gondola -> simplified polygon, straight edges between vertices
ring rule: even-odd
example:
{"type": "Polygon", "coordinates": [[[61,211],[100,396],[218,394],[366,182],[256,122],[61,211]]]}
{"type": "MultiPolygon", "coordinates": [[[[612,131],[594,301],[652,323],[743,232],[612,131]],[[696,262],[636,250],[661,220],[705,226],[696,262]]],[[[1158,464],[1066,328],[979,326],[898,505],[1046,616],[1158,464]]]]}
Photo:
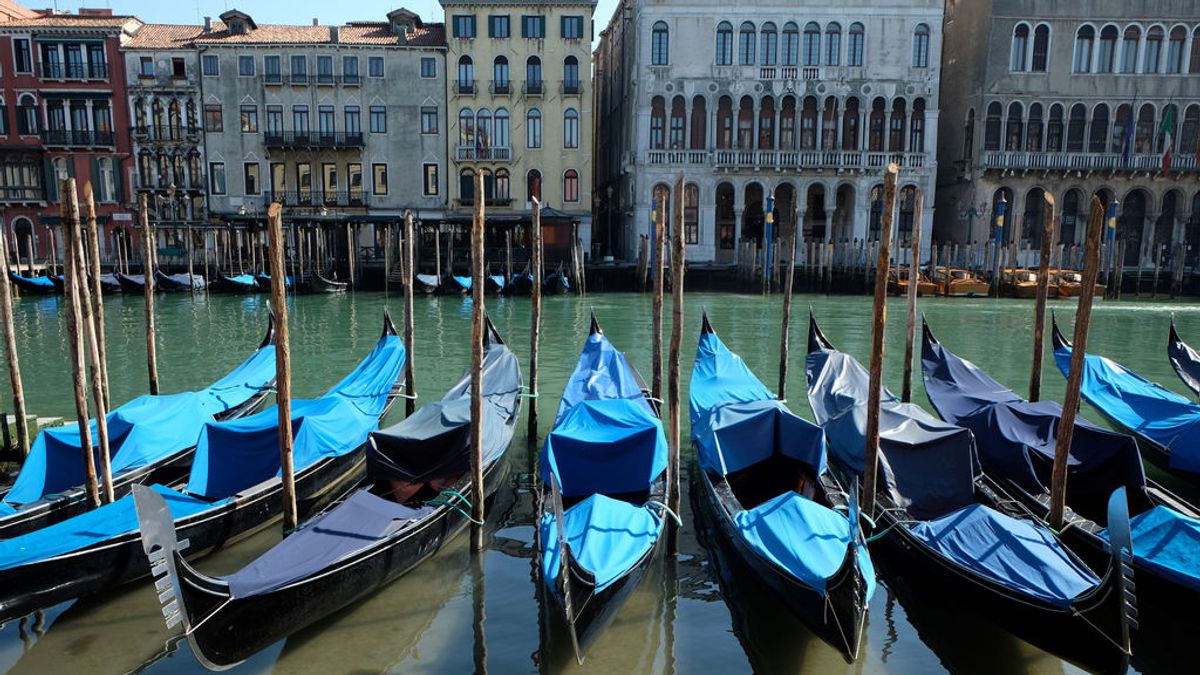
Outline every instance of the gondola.
{"type": "Polygon", "coordinates": [[[566,386],[552,430],[541,449],[536,548],[541,591],[551,598],[541,604],[544,629],[556,620],[569,634],[576,658],[581,662],[588,648],[644,576],[663,539],[666,486],[667,446],[660,420],[641,379],[625,357],[608,342],[593,315],[589,335],[575,369],[566,386]]]}
{"type": "Polygon", "coordinates": [[[526,296],[532,294],[533,279],[532,274],[525,272],[514,274],[506,290],[509,295],[515,295],[526,296]]]}
{"type": "Polygon", "coordinates": [[[50,278],[43,276],[25,277],[13,271],[9,271],[9,275],[10,279],[17,287],[20,291],[32,294],[45,295],[54,294],[58,292],[55,285],[50,278]]]}
{"type": "Polygon", "coordinates": [[[473,284],[473,277],[469,276],[464,276],[450,275],[449,280],[445,285],[444,289],[447,294],[465,295],[471,292],[473,284]]]}
{"type": "Polygon", "coordinates": [[[100,278],[100,285],[102,292],[109,293],[122,293],[122,287],[114,274],[102,274],[100,278]]]}
{"type": "Polygon", "coordinates": [[[260,290],[253,275],[249,274],[242,274],[233,276],[225,275],[220,276],[213,284],[213,290],[221,292],[236,293],[254,293],[260,290]]]}
{"type": "MultiPolygon", "coordinates": [[[[262,527],[282,512],[282,484],[279,473],[278,411],[275,406],[241,420],[207,423],[202,430],[189,476],[168,485],[152,485],[168,503],[181,541],[188,540],[187,556],[199,556],[226,545],[262,527]]],[[[132,494],[114,502],[30,534],[0,542],[0,622],[73,598],[91,594],[150,574],[143,548],[132,494]]],[[[341,494],[362,476],[366,441],[400,391],[404,348],[390,320],[385,318],[384,332],[373,351],[342,381],[317,400],[292,400],[294,440],[295,491],[300,516],[305,519],[341,494]]]]}
{"type": "Polygon", "coordinates": [[[740,358],[728,350],[713,330],[705,314],[689,390],[692,438],[700,462],[693,475],[700,505],[720,535],[776,596],[816,633],[855,660],[861,644],[868,604],[875,588],[875,573],[860,530],[857,504],[827,468],[823,430],[793,414],[754,375],[740,358]]]}
{"type": "MultiPolygon", "coordinates": [[[[114,490],[118,497],[127,493],[131,484],[170,481],[187,473],[201,431],[207,422],[238,419],[256,410],[268,394],[275,380],[274,320],[269,317],[266,334],[257,348],[243,363],[206,389],[169,395],[139,397],[112,410],[107,416],[114,490]]],[[[0,540],[15,537],[79,515],[87,509],[78,425],[46,429],[39,433],[15,483],[0,502],[0,540]]],[[[95,421],[90,421],[92,440],[98,450],[95,421]]]]}
{"type": "Polygon", "coordinates": [[[129,275],[118,272],[114,274],[124,293],[144,293],[145,285],[145,276],[141,274],[135,275],[129,275]]]}
{"type": "Polygon", "coordinates": [[[155,270],[154,277],[159,289],[170,292],[177,292],[182,291],[189,292],[195,290],[204,290],[207,285],[205,279],[199,275],[190,275],[186,273],[168,275],[160,270],[155,270]]]}
{"type": "Polygon", "coordinates": [[[436,275],[424,274],[416,274],[414,287],[415,291],[427,294],[433,294],[438,292],[441,285],[441,281],[436,275]]]}
{"type": "MultiPolygon", "coordinates": [[[[882,387],[879,415],[879,458],[875,510],[864,515],[873,524],[876,556],[892,556],[938,580],[946,593],[1042,647],[1068,658],[1107,668],[1127,666],[1130,650],[1130,615],[1124,597],[1133,587],[1121,570],[1121,560],[1114,555],[1102,579],[984,473],[978,472],[974,439],[970,430],[943,422],[913,404],[903,403],[882,387]]],[[[806,371],[810,404],[827,437],[834,466],[842,475],[858,477],[863,473],[869,374],[856,360],[834,348],[810,317],[806,371]]],[[[1108,518],[1116,551],[1131,549],[1124,491],[1118,489],[1108,503],[1108,518]]]]}
{"type": "MultiPolygon", "coordinates": [[[[1194,615],[1194,608],[1200,601],[1200,569],[1187,561],[1200,560],[1200,509],[1145,477],[1135,439],[1103,429],[1077,417],[1068,462],[1066,525],[1060,529],[1062,540],[1085,560],[1098,567],[1110,559],[1105,502],[1115,489],[1124,487],[1129,500],[1134,573],[1143,616],[1194,615]]],[[[1041,520],[1048,519],[1051,474],[1062,407],[1054,401],[1028,402],[940,344],[926,324],[923,328],[922,361],[926,390],[935,409],[945,421],[970,429],[974,434],[983,470],[1041,520]]]]}
{"type": "Polygon", "coordinates": [[[54,286],[56,293],[65,293],[65,275],[61,274],[49,274],[47,277],[54,286]]]}
{"type": "MultiPolygon", "coordinates": [[[[223,669],[378,590],[437,552],[444,543],[467,527],[471,505],[470,420],[471,372],[467,371],[441,401],[424,406],[400,424],[369,435],[366,477],[351,492],[248,565],[228,576],[210,577],[194,570],[180,554],[170,512],[160,494],[139,486],[135,498],[146,554],[159,572],[159,592],[169,583],[193,653],[208,668],[223,669]]],[[[488,320],[485,341],[482,439],[486,496],[490,496],[504,483],[507,473],[506,450],[512,438],[519,409],[521,378],[518,361],[488,320]]]]}
{"type": "Polygon", "coordinates": [[[542,286],[543,293],[549,295],[554,295],[568,292],[570,289],[570,282],[565,274],[560,270],[551,273],[544,278],[542,286]]]}
{"type": "Polygon", "coordinates": [[[313,273],[309,283],[311,292],[318,293],[338,293],[347,291],[349,286],[348,282],[337,281],[326,278],[319,274],[313,273]]]}
{"type": "MultiPolygon", "coordinates": [[[[256,284],[261,291],[268,292],[271,290],[272,282],[271,276],[268,274],[259,272],[254,278],[256,284]]],[[[285,275],[285,288],[290,291],[294,285],[294,281],[292,275],[285,275]]]]}
{"type": "Polygon", "coordinates": [[[485,279],[485,292],[490,294],[497,295],[503,293],[507,283],[506,277],[502,274],[498,275],[488,275],[485,279]]]}
{"type": "MultiPolygon", "coordinates": [[[[1200,405],[1143,378],[1110,359],[1087,353],[1082,376],[1081,393],[1086,401],[1100,412],[1114,427],[1136,438],[1143,457],[1163,469],[1200,484],[1200,405]]],[[[1061,333],[1056,320],[1052,318],[1052,340],[1055,360],[1064,377],[1069,373],[1072,346],[1061,333]]]]}
{"type": "Polygon", "coordinates": [[[1174,317],[1172,314],[1170,325],[1168,343],[1168,357],[1175,371],[1179,377],[1196,395],[1200,397],[1200,354],[1183,341],[1178,334],[1175,323],[1174,317]]]}

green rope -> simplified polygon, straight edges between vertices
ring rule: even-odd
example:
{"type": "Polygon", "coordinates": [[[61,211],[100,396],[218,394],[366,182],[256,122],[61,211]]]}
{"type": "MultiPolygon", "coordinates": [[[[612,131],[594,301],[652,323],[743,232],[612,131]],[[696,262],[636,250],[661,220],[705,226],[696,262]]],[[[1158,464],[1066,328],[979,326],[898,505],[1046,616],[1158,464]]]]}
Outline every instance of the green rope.
{"type": "MultiPolygon", "coordinates": [[[[470,522],[476,525],[484,526],[484,521],[475,519],[457,503],[451,499],[434,498],[425,502],[426,505],[444,505],[453,509],[459,513],[470,522]]],[[[439,496],[446,495],[459,500],[469,508],[473,506],[471,502],[462,494],[454,490],[447,489],[440,492],[439,496]]]]}
{"type": "Polygon", "coordinates": [[[873,543],[875,541],[880,539],[889,533],[891,529],[895,527],[899,523],[894,523],[882,531],[866,539],[865,542],[867,544],[873,543]]]}

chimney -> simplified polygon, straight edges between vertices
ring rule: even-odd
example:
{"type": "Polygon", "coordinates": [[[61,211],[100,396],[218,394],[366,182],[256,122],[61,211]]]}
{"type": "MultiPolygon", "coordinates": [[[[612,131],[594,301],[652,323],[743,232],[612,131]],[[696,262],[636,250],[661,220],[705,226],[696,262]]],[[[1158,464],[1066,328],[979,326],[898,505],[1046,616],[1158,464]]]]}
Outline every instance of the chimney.
{"type": "Polygon", "coordinates": [[[110,8],[79,8],[78,13],[81,16],[113,16],[113,10],[110,8]]]}
{"type": "Polygon", "coordinates": [[[209,16],[204,16],[204,32],[208,33],[212,31],[212,18],[209,16]]]}
{"type": "Polygon", "coordinates": [[[312,21],[312,25],[315,26],[320,26],[318,18],[313,18],[312,21]]]}
{"type": "Polygon", "coordinates": [[[339,42],[339,26],[332,26],[329,28],[330,42],[335,44],[339,42]]]}

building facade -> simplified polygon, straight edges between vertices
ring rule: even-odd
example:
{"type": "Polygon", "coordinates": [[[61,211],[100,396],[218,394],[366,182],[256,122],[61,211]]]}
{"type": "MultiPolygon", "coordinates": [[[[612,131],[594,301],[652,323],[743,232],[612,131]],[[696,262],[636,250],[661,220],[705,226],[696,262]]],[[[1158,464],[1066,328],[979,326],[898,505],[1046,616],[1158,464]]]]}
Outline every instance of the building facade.
{"type": "Polygon", "coordinates": [[[109,257],[114,249],[114,232],[119,224],[132,222],[129,187],[133,167],[128,120],[125,65],[119,48],[143,26],[135,17],[113,15],[110,10],[81,10],[81,14],[62,14],[47,10],[33,17],[14,17],[0,25],[0,173],[0,202],[9,248],[24,261],[31,257],[45,260],[51,256],[51,226],[61,222],[59,178],[75,176],[81,197],[84,183],[92,182],[99,223],[103,224],[102,256],[109,257]]]}
{"type": "Polygon", "coordinates": [[[1125,244],[1125,265],[1150,262],[1161,250],[1168,261],[1177,243],[1189,245],[1188,264],[1194,264],[1200,247],[1200,144],[1200,24],[1194,3],[1187,0],[1099,0],[1085,4],[1037,2],[1033,0],[994,0],[985,4],[948,1],[943,88],[960,93],[943,106],[937,199],[937,236],[941,241],[980,242],[993,238],[1000,202],[1007,204],[1003,241],[1039,248],[1045,191],[1054,195],[1062,218],[1057,242],[1069,246],[1083,242],[1092,195],[1098,195],[1104,204],[1119,200],[1117,238],[1125,244]]]}
{"type": "MultiPolygon", "coordinates": [[[[447,26],[447,123],[452,172],[449,209],[453,220],[468,220],[476,197],[473,183],[476,172],[484,172],[486,213],[489,223],[521,224],[530,222],[533,195],[538,197],[556,224],[578,223],[578,236],[586,242],[590,237],[592,205],[592,138],[591,45],[595,0],[530,0],[520,1],[442,0],[447,26]]],[[[546,233],[546,248],[553,250],[566,246],[569,229],[554,229],[546,233]]]]}
{"type": "MultiPolygon", "coordinates": [[[[596,57],[597,193],[603,196],[596,218],[610,228],[602,238],[615,256],[634,257],[639,236],[649,232],[652,209],[673,199],[677,177],[685,175],[684,214],[688,261],[736,262],[740,241],[763,239],[768,197],[773,198],[778,223],[789,223],[798,210],[805,238],[832,241],[877,239],[882,208],[882,174],[889,161],[901,165],[900,238],[905,241],[912,232],[916,189],[931,203],[936,167],[942,16],[942,0],[856,0],[840,3],[759,3],[735,8],[710,0],[668,4],[623,0],[601,38],[596,57]]],[[[931,228],[932,215],[926,207],[922,227],[931,228]]]]}

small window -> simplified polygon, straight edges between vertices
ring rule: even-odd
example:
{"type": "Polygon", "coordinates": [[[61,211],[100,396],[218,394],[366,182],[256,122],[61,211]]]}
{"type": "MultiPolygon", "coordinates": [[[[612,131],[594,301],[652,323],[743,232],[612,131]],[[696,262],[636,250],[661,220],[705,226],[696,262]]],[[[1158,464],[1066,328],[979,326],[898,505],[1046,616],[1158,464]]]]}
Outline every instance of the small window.
{"type": "Polygon", "coordinates": [[[561,30],[563,39],[572,40],[581,40],[583,36],[583,16],[563,16],[561,19],[561,30]]]}
{"type": "Polygon", "coordinates": [[[667,24],[661,20],[653,24],[651,45],[652,49],[651,65],[667,65],[669,61],[669,30],[667,24]]]}
{"type": "Polygon", "coordinates": [[[545,36],[545,17],[540,15],[526,15],[522,17],[522,37],[530,39],[543,39],[545,36]]]}
{"type": "Polygon", "coordinates": [[[264,67],[265,81],[268,83],[278,83],[282,81],[281,61],[281,57],[277,55],[264,56],[264,67]]]}
{"type": "Polygon", "coordinates": [[[293,82],[307,82],[307,58],[302,55],[293,55],[290,60],[291,70],[291,77],[293,82]]]}
{"type": "Polygon", "coordinates": [[[579,116],[577,111],[573,108],[568,108],[564,114],[564,148],[571,149],[575,149],[579,147],[579,116]]]}
{"type": "Polygon", "coordinates": [[[324,84],[330,84],[334,82],[333,64],[333,60],[332,56],[324,55],[319,55],[317,58],[317,82],[324,84]]]}
{"type": "Polygon", "coordinates": [[[181,57],[175,57],[171,59],[172,71],[172,77],[178,79],[186,78],[186,66],[185,59],[181,57]]]}
{"type": "Polygon", "coordinates": [[[437,78],[437,60],[433,57],[422,57],[420,67],[421,78],[437,78]]]}
{"type": "Polygon", "coordinates": [[[371,56],[368,61],[368,76],[374,78],[383,78],[385,75],[385,69],[384,58],[380,56],[371,56]]]}
{"type": "Polygon", "coordinates": [[[426,196],[437,196],[439,193],[439,186],[440,184],[438,172],[439,168],[437,164],[429,163],[423,164],[423,194],[426,196]]]}
{"type": "Polygon", "coordinates": [[[247,55],[243,55],[238,57],[239,76],[244,77],[251,77],[255,76],[255,60],[254,56],[247,55]]]}
{"type": "Polygon", "coordinates": [[[359,106],[346,106],[344,110],[344,116],[345,132],[348,134],[361,135],[361,118],[359,106]]]}
{"type": "Polygon", "coordinates": [[[225,164],[222,162],[211,162],[209,165],[210,187],[211,193],[215,195],[222,195],[226,194],[226,185],[225,164]]]}
{"type": "Polygon", "coordinates": [[[240,125],[242,133],[258,133],[258,125],[257,106],[240,106],[240,125]]]}
{"type": "Polygon", "coordinates": [[[261,193],[260,178],[260,168],[258,163],[244,163],[244,195],[257,195],[261,193]]]}
{"type": "Polygon", "coordinates": [[[223,132],[222,109],[221,104],[206,104],[204,107],[204,117],[205,131],[210,132],[223,132]]]}
{"type": "Polygon", "coordinates": [[[369,110],[370,120],[370,132],[382,134],[387,132],[387,118],[385,106],[371,106],[369,110]]]}
{"type": "Polygon", "coordinates": [[[438,134],[438,109],[435,107],[421,107],[421,134],[438,134]]]}
{"type": "Polygon", "coordinates": [[[139,62],[139,76],[145,78],[150,78],[154,77],[154,65],[153,58],[149,56],[141,56],[139,62]]]}
{"type": "Polygon", "coordinates": [[[475,15],[453,15],[452,20],[452,37],[460,39],[472,39],[476,36],[475,23],[475,15]]]}
{"type": "Polygon", "coordinates": [[[929,68],[929,52],[930,32],[929,27],[925,24],[919,24],[914,32],[913,43],[913,68],[929,68]]]}
{"type": "Polygon", "coordinates": [[[527,148],[534,149],[542,147],[542,119],[540,111],[536,108],[532,108],[527,111],[526,128],[526,134],[527,148]]]}
{"type": "Polygon", "coordinates": [[[206,54],[202,56],[202,72],[204,76],[219,76],[220,72],[219,65],[219,57],[214,54],[206,54]]]}
{"type": "Polygon", "coordinates": [[[344,81],[348,84],[358,84],[360,77],[359,64],[359,60],[357,56],[343,56],[343,67],[342,69],[344,81]]]}
{"type": "Polygon", "coordinates": [[[388,192],[388,172],[387,165],[382,163],[372,164],[373,194],[378,195],[386,195],[388,192]]]}
{"type": "Polygon", "coordinates": [[[14,50],[14,61],[15,71],[19,73],[32,73],[32,62],[30,44],[29,38],[16,38],[13,40],[14,50]]]}
{"type": "Polygon", "coordinates": [[[564,202],[569,202],[573,203],[579,201],[579,175],[577,171],[573,169],[569,169],[564,173],[563,186],[564,202]]]}
{"type": "Polygon", "coordinates": [[[492,15],[488,17],[489,27],[489,37],[499,39],[505,39],[510,38],[510,19],[509,15],[492,15]]]}

